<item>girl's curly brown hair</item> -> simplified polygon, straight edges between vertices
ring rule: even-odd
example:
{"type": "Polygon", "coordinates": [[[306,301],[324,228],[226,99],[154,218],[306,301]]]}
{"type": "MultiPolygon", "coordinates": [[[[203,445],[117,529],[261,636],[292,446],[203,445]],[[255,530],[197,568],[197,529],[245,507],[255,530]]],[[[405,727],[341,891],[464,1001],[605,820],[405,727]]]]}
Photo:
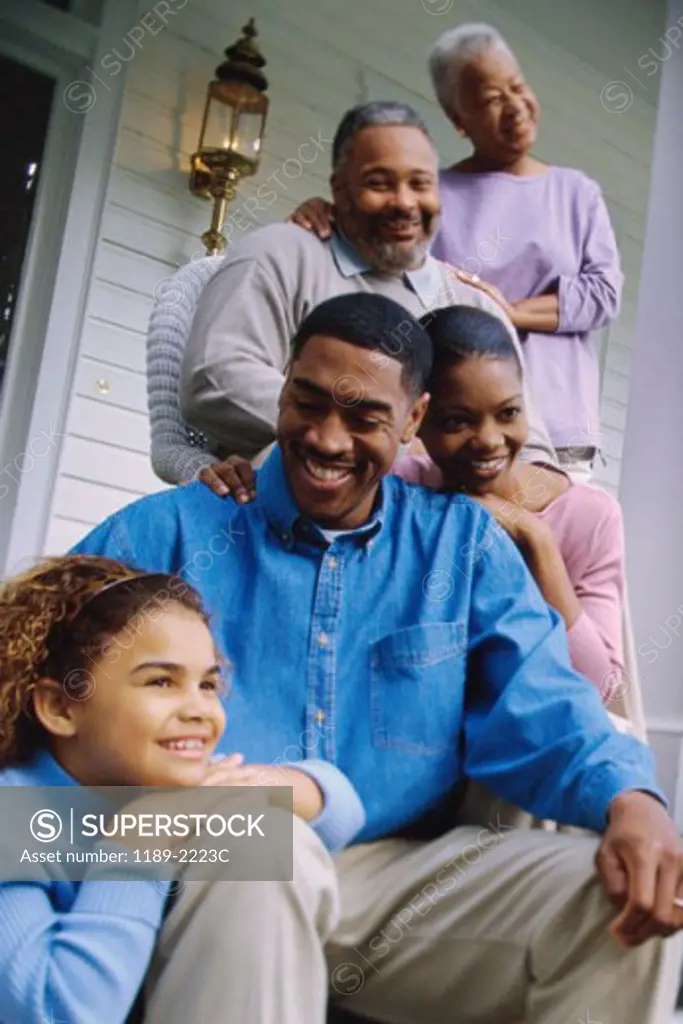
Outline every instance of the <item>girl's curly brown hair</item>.
{"type": "Polygon", "coordinates": [[[88,679],[87,667],[103,655],[108,642],[152,606],[161,607],[172,601],[197,613],[207,622],[199,595],[189,584],[172,574],[146,575],[110,558],[72,555],[45,559],[28,571],[0,584],[0,767],[25,762],[46,742],[46,733],[32,712],[33,692],[41,678],[58,680],[75,699],[84,699],[77,692],[77,679],[88,679]]]}

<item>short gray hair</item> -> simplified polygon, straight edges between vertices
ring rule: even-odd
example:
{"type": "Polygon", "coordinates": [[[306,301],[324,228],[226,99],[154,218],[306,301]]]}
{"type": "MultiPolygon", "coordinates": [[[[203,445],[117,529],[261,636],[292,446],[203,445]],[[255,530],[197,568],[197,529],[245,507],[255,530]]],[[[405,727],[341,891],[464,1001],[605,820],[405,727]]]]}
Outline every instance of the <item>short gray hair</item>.
{"type": "Polygon", "coordinates": [[[413,108],[406,104],[393,101],[373,101],[352,108],[346,112],[339,125],[334,137],[332,149],[332,161],[333,171],[337,172],[346,160],[349,151],[357,134],[365,128],[375,126],[406,126],[415,127],[422,131],[436,151],[428,129],[422,119],[413,108]]]}
{"type": "Polygon", "coordinates": [[[442,34],[432,48],[429,58],[429,67],[434,89],[439,103],[448,117],[456,113],[459,100],[458,87],[461,72],[473,57],[492,48],[503,49],[513,56],[513,52],[499,31],[492,26],[484,23],[467,23],[442,34]]]}

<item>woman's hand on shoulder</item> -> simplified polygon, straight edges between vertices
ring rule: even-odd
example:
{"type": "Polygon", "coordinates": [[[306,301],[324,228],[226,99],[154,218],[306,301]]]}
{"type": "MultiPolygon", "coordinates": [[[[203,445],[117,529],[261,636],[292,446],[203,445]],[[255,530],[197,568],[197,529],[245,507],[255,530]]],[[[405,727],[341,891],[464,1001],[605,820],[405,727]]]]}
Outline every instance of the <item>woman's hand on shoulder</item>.
{"type": "Polygon", "coordinates": [[[523,549],[537,541],[545,539],[547,532],[547,527],[545,522],[535,514],[526,510],[514,501],[491,494],[480,496],[475,496],[478,501],[487,508],[499,525],[503,527],[517,545],[523,549]]]}
{"type": "Polygon", "coordinates": [[[482,280],[478,275],[471,274],[459,268],[454,268],[456,277],[462,282],[471,286],[485,294],[500,306],[507,316],[512,320],[514,316],[514,309],[513,304],[509,303],[497,287],[490,283],[482,280]]]}
{"type": "Polygon", "coordinates": [[[286,220],[314,233],[322,240],[330,238],[334,222],[333,207],[331,203],[319,197],[315,197],[302,203],[286,220]]]}

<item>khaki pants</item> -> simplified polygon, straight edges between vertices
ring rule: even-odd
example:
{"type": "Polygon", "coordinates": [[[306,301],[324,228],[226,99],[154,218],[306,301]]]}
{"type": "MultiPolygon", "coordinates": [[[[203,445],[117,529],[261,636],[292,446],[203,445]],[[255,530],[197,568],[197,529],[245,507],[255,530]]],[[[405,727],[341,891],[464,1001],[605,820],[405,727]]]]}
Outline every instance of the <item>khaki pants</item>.
{"type": "Polygon", "coordinates": [[[614,915],[593,870],[596,839],[508,828],[494,820],[489,827],[461,826],[435,841],[389,840],[349,848],[333,861],[311,829],[297,820],[295,828],[294,882],[237,882],[187,883],[165,922],[148,980],[146,1024],[325,1024],[327,997],[352,1013],[395,1024],[508,1024],[521,1018],[529,1024],[668,1024],[673,1010],[680,962],[678,939],[654,940],[635,950],[622,950],[605,929],[614,915]]]}

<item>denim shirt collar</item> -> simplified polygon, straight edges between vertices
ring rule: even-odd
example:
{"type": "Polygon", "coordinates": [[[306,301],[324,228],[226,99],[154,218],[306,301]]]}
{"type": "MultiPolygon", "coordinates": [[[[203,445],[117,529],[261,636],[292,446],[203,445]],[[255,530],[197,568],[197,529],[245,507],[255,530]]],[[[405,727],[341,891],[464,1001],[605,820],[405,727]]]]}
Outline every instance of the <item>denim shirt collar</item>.
{"type": "MultiPolygon", "coordinates": [[[[415,293],[426,308],[431,308],[442,286],[442,281],[438,261],[428,253],[422,266],[416,270],[408,271],[403,275],[415,293]]],[[[330,244],[334,259],[341,274],[346,278],[373,271],[373,267],[357,252],[350,242],[347,237],[336,231],[331,236],[330,244]]]]}
{"type": "MultiPolygon", "coordinates": [[[[297,538],[327,544],[318,526],[301,514],[290,488],[286,474],[280,447],[276,444],[270,454],[257,473],[257,501],[263,510],[268,526],[285,548],[292,549],[297,538]]],[[[383,523],[387,496],[384,481],[380,481],[378,501],[370,519],[355,530],[346,531],[344,536],[355,539],[357,543],[366,543],[376,536],[383,523]]]]}

